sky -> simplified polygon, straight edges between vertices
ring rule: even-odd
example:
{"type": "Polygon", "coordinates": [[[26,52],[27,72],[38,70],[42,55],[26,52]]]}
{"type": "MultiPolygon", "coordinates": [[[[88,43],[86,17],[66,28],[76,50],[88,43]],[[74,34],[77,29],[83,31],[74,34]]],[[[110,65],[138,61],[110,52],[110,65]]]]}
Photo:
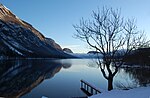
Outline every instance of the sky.
{"type": "Polygon", "coordinates": [[[135,18],[137,21],[137,25],[139,29],[144,30],[147,35],[148,39],[150,39],[150,8],[149,3],[150,5],[150,0],[0,0],[0,2],[8,8],[16,15],[23,20],[24,20],[29,23],[43,34],[44,36],[49,37],[53,39],[63,48],[69,48],[75,53],[86,53],[91,50],[86,43],[80,40],[73,37],[76,32],[73,26],[75,24],[79,24],[79,21],[82,17],[86,19],[90,19],[93,10],[96,11],[98,7],[100,9],[105,6],[106,7],[111,7],[115,9],[121,9],[121,15],[125,18],[135,18]]]}

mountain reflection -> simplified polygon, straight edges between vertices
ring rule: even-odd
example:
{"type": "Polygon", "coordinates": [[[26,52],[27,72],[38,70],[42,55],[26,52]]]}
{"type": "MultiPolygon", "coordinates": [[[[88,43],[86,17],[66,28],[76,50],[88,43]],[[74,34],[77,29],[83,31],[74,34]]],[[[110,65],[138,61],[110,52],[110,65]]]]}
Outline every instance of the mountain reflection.
{"type": "MultiPolygon", "coordinates": [[[[3,61],[0,61],[0,97],[13,98],[18,98],[23,95],[29,92],[35,87],[41,83],[44,79],[52,78],[56,73],[58,73],[63,66],[62,66],[61,62],[57,62],[54,60],[7,60],[3,61]]],[[[64,67],[66,68],[72,65],[67,64],[68,65],[64,67]]]]}

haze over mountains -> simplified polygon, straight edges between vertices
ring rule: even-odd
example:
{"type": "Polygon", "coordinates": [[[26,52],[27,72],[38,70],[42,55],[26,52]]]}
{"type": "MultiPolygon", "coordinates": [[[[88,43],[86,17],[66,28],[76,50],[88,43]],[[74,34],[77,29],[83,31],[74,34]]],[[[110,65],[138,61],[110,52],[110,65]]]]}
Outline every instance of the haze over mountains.
{"type": "Polygon", "coordinates": [[[8,9],[4,6],[1,3],[0,6],[0,48],[0,56],[3,57],[41,57],[60,58],[64,58],[73,57],[63,52],[61,47],[52,39],[51,38],[47,38],[43,35],[30,24],[20,19],[15,15],[8,9]]]}

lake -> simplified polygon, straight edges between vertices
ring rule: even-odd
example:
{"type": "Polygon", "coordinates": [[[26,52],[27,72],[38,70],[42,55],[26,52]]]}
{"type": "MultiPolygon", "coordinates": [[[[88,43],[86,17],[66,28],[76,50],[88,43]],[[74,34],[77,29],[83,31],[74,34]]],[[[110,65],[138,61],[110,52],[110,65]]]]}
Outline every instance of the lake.
{"type": "MultiPolygon", "coordinates": [[[[81,97],[86,96],[80,89],[80,80],[82,79],[88,82],[96,87],[102,91],[106,91],[107,89],[107,82],[102,75],[100,70],[96,64],[94,60],[90,59],[28,59],[26,60],[4,60],[0,61],[0,95],[1,97],[22,98],[42,98],[42,96],[44,96],[50,98],[64,98],[81,97]]],[[[124,87],[133,88],[131,87],[147,86],[150,82],[150,69],[146,68],[121,68],[118,73],[115,77],[114,84],[114,88],[117,89],[124,87]]]]}

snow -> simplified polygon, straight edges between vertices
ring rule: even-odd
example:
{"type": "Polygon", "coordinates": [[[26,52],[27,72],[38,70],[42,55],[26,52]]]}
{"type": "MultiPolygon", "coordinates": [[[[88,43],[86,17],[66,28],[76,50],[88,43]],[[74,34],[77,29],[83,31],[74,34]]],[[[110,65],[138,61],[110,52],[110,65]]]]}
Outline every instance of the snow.
{"type": "Polygon", "coordinates": [[[115,90],[103,92],[99,94],[95,95],[94,95],[88,98],[150,98],[150,87],[138,87],[140,88],[136,88],[129,90],[115,90]]]}
{"type": "Polygon", "coordinates": [[[0,4],[1,8],[4,8],[10,11],[11,10],[2,4],[0,4]]]}
{"type": "Polygon", "coordinates": [[[23,55],[23,54],[14,48],[6,42],[4,40],[4,42],[11,50],[16,52],[17,53],[21,55],[23,55]]]}

